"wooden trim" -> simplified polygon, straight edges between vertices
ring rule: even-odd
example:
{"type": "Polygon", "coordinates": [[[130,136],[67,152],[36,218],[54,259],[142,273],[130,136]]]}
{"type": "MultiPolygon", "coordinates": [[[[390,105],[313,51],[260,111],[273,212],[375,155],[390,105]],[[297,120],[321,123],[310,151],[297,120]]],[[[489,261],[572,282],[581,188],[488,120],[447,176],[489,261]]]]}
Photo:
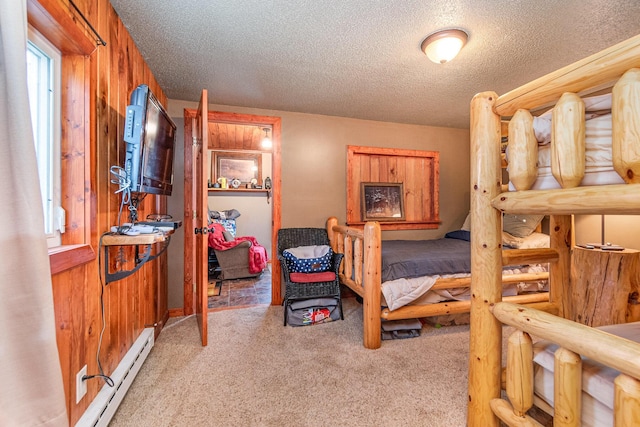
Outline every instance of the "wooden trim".
{"type": "Polygon", "coordinates": [[[185,316],[185,313],[183,308],[173,308],[175,309],[170,309],[168,310],[168,314],[169,318],[180,317],[185,316]]]}
{"type": "Polygon", "coordinates": [[[96,253],[90,245],[86,244],[80,244],[78,245],[66,245],[55,248],[49,251],[49,255],[51,274],[54,275],[70,269],[93,260],[96,258],[96,253]]]}
{"type": "Polygon", "coordinates": [[[95,40],[91,37],[87,31],[83,31],[76,23],[78,19],[72,11],[64,7],[62,2],[54,0],[27,0],[28,23],[35,27],[64,54],[69,54],[90,55],[97,47],[95,40]]]}
{"type": "MultiPolygon", "coordinates": [[[[272,132],[272,149],[263,151],[272,153],[272,169],[271,173],[272,187],[270,194],[272,210],[271,254],[277,254],[277,233],[281,226],[281,118],[278,117],[208,111],[208,122],[218,121],[228,123],[263,125],[271,126],[272,132]]],[[[185,185],[184,196],[184,221],[185,227],[184,250],[184,281],[183,285],[184,297],[184,315],[194,314],[194,303],[193,286],[195,275],[195,260],[193,256],[193,248],[194,240],[192,231],[194,227],[192,219],[193,211],[193,196],[189,185],[185,185]]],[[[185,148],[184,183],[191,183],[193,178],[191,149],[192,139],[192,120],[195,116],[195,109],[184,109],[185,126],[184,139],[185,148]]],[[[274,261],[271,265],[272,279],[272,305],[280,305],[282,301],[282,295],[280,277],[280,264],[274,261]]],[[[251,190],[213,189],[209,193],[217,191],[253,191],[251,190]]]]}

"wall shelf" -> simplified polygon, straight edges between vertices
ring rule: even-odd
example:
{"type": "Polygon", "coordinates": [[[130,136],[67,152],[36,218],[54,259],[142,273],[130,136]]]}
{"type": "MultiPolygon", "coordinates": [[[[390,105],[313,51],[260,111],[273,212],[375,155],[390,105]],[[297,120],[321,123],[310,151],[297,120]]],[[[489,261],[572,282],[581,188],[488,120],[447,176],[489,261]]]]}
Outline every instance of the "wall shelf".
{"type": "Polygon", "coordinates": [[[101,244],[104,248],[104,276],[106,284],[125,278],[133,274],[137,271],[146,263],[154,260],[167,250],[170,242],[170,235],[173,234],[174,230],[164,232],[160,231],[148,234],[141,234],[133,236],[118,234],[106,234],[101,237],[101,244]],[[121,270],[114,272],[109,272],[109,249],[115,246],[135,246],[135,252],[134,259],[135,267],[129,270],[121,270]],[[154,254],[151,253],[152,247],[157,243],[162,245],[158,251],[154,254]],[[141,254],[140,246],[144,247],[141,254]]]}
{"type": "Polygon", "coordinates": [[[239,188],[235,189],[231,188],[224,189],[220,188],[208,188],[209,193],[223,192],[242,193],[270,193],[271,190],[267,189],[255,189],[239,188]]]}
{"type": "Polygon", "coordinates": [[[228,188],[224,189],[220,188],[208,188],[208,192],[210,196],[216,193],[243,193],[262,194],[266,195],[268,204],[271,196],[271,189],[258,189],[236,188],[238,189],[228,188]]]}

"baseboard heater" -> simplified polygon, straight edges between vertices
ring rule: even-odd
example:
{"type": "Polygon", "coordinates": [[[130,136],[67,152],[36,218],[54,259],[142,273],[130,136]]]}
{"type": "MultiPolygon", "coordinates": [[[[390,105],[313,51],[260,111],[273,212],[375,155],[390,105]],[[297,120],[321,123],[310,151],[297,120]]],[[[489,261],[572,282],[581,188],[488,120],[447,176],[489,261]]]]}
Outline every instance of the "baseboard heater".
{"type": "Polygon", "coordinates": [[[75,425],[77,427],[106,427],[109,423],[149,353],[154,345],[154,328],[145,328],[121,361],[116,369],[110,376],[114,383],[113,388],[105,384],[96,397],[75,425]]]}

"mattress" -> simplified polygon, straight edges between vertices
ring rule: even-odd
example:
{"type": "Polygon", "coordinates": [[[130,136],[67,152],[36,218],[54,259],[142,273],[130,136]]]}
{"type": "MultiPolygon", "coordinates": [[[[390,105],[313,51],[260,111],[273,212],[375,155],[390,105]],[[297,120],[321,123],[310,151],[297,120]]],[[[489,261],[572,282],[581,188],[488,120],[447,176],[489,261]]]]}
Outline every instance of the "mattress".
{"type": "MultiPolygon", "coordinates": [[[[614,184],[624,184],[624,181],[613,168],[611,144],[612,127],[611,122],[611,99],[609,94],[585,99],[585,175],[579,186],[609,185],[614,184]]],[[[538,176],[531,188],[532,190],[557,189],[562,188],[551,173],[551,110],[542,116],[534,118],[534,132],[538,141],[538,176]]],[[[515,187],[509,182],[509,191],[515,191],[515,187]]],[[[507,160],[508,158],[508,146],[507,148],[507,160]]]]}
{"type": "Polygon", "coordinates": [[[381,255],[382,261],[382,282],[401,278],[411,278],[429,275],[467,273],[471,272],[470,249],[470,244],[466,239],[446,238],[427,240],[390,240],[382,241],[381,255]]]}
{"type": "MultiPolygon", "coordinates": [[[[589,427],[602,427],[613,426],[613,412],[614,390],[613,382],[619,372],[592,360],[583,357],[583,366],[582,387],[583,391],[582,408],[582,426],[589,427]]],[[[544,340],[534,344],[534,357],[535,371],[534,384],[535,394],[553,407],[554,353],[559,346],[544,340]]],[[[597,328],[607,332],[640,343],[640,321],[624,324],[604,326],[597,328]]]]}

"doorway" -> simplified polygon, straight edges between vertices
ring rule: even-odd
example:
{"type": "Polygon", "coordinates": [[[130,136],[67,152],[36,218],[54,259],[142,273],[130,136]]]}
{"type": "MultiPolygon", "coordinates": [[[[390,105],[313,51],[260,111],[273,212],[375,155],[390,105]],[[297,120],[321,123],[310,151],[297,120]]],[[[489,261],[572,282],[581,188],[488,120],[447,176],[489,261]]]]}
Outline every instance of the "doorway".
{"type": "MultiPolygon", "coordinates": [[[[270,205],[271,219],[270,235],[271,239],[270,268],[272,281],[271,292],[271,305],[279,305],[282,301],[279,264],[273,260],[273,255],[277,253],[277,232],[281,224],[281,194],[280,190],[281,176],[281,119],[276,117],[209,111],[208,115],[209,143],[206,151],[213,150],[232,152],[271,153],[271,189],[262,193],[270,205]],[[261,133],[266,128],[272,141],[272,147],[268,149],[261,148],[256,140],[256,128],[261,133]]],[[[195,209],[195,196],[191,184],[194,178],[191,154],[194,141],[192,137],[196,110],[185,109],[184,117],[185,121],[185,190],[184,199],[185,213],[184,288],[184,314],[193,314],[195,309],[195,271],[196,267],[194,254],[195,250],[194,226],[193,221],[195,209]]],[[[212,162],[208,161],[207,176],[211,176],[212,162]]]]}

